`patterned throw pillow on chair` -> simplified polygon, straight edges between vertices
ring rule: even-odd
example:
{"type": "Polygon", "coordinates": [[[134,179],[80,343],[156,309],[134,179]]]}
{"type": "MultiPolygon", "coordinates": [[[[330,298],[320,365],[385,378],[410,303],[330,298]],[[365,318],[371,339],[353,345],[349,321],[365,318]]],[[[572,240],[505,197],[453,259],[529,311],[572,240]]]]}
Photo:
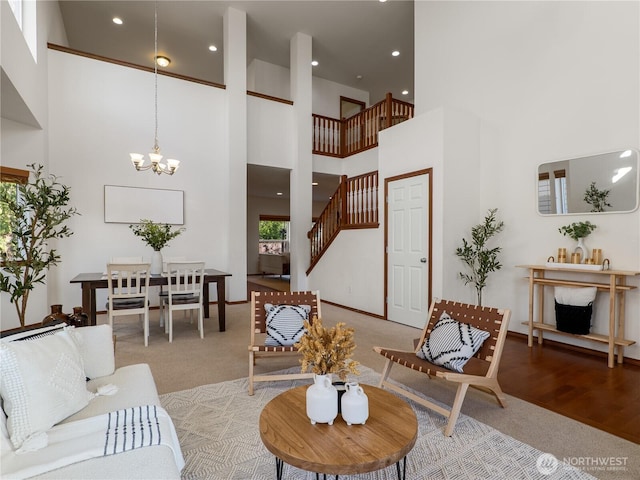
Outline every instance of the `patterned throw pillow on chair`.
{"type": "Polygon", "coordinates": [[[464,366],[468,361],[480,348],[483,342],[489,337],[490,333],[467,324],[461,323],[451,317],[444,311],[423,345],[416,353],[418,357],[440,366],[462,373],[464,366]]]}
{"type": "Polygon", "coordinates": [[[265,341],[265,346],[290,346],[298,342],[304,333],[304,321],[308,320],[308,317],[312,307],[308,305],[274,305],[267,302],[264,306],[267,314],[266,322],[267,330],[267,337],[265,341]]]}

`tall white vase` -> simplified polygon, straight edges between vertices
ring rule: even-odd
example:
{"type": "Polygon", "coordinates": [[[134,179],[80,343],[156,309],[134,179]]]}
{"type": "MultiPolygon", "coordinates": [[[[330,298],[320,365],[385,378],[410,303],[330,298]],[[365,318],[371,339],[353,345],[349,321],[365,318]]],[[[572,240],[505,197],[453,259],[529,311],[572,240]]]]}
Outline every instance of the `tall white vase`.
{"type": "Polygon", "coordinates": [[[150,273],[152,275],[161,275],[163,268],[163,259],[161,251],[154,251],[151,258],[151,262],[150,273]]]}
{"type": "Polygon", "coordinates": [[[582,238],[578,238],[578,243],[574,250],[574,253],[581,253],[581,262],[579,263],[585,263],[586,259],[590,258],[589,252],[588,249],[584,243],[584,238],[580,237],[582,238]]]}
{"type": "Polygon", "coordinates": [[[338,395],[337,390],[332,384],[331,379],[331,375],[314,375],[314,384],[308,387],[306,394],[306,412],[312,424],[321,423],[326,423],[332,425],[338,413],[338,395]]]}

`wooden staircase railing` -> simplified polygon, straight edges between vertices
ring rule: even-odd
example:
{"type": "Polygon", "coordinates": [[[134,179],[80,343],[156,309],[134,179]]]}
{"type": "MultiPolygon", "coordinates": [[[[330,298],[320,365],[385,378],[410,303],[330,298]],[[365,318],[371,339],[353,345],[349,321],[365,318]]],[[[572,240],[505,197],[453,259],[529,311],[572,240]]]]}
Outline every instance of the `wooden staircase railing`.
{"type": "Polygon", "coordinates": [[[315,114],[313,114],[313,153],[342,158],[376,147],[378,143],[378,132],[384,129],[402,122],[413,117],[414,109],[412,104],[395,99],[394,100],[389,92],[384,100],[349,118],[342,120],[315,114]]]}
{"type": "Polygon", "coordinates": [[[376,171],[349,178],[343,175],[336,191],[308,234],[311,250],[310,265],[306,273],[309,274],[340,231],[346,229],[378,228],[379,224],[378,219],[378,172],[376,171]]]}

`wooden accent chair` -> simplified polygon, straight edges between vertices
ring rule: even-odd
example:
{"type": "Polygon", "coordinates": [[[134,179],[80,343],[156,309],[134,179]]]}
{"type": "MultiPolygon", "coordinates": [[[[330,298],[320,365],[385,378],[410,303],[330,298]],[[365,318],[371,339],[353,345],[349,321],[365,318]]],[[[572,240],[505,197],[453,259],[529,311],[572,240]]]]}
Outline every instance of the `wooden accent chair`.
{"type": "Polygon", "coordinates": [[[511,311],[507,309],[499,309],[465,304],[457,302],[435,299],[430,307],[428,320],[421,337],[414,351],[399,351],[376,346],[373,350],[387,358],[378,387],[392,390],[448,418],[448,422],[444,432],[445,436],[451,436],[469,385],[494,394],[501,407],[506,407],[505,397],[498,383],[497,377],[500,360],[506,336],[511,311]],[[459,322],[469,324],[479,329],[490,332],[490,336],[484,341],[480,349],[463,367],[464,374],[431,363],[420,358],[416,355],[440,318],[443,312],[459,322]],[[395,362],[430,377],[434,376],[458,384],[456,396],[450,409],[445,408],[412,393],[388,380],[391,369],[395,362]]]}
{"type": "Polygon", "coordinates": [[[257,291],[251,291],[251,333],[249,349],[249,380],[248,391],[249,395],[254,395],[254,382],[275,381],[286,379],[295,379],[312,378],[312,373],[272,374],[255,375],[254,370],[255,363],[257,358],[266,358],[285,355],[293,356],[300,355],[294,346],[265,346],[267,327],[267,315],[264,305],[268,303],[275,305],[309,305],[311,309],[308,315],[310,322],[314,317],[321,318],[321,309],[319,292],[304,291],[298,292],[283,292],[275,291],[271,292],[257,291]]]}

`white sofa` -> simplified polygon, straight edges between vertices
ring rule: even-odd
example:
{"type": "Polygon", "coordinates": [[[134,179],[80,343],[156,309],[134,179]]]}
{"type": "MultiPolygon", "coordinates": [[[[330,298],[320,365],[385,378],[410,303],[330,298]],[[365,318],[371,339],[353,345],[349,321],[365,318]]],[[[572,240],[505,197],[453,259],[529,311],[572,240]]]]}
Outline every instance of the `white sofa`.
{"type": "Polygon", "coordinates": [[[22,478],[59,479],[179,479],[184,462],[172,421],[161,407],[153,377],[147,363],[115,368],[112,329],[106,324],[92,327],[39,329],[36,333],[45,336],[16,341],[16,335],[0,341],[0,390],[2,405],[0,475],[1,479],[22,478]],[[131,436],[134,429],[139,437],[126,440],[122,432],[125,425],[131,436]],[[129,413],[146,415],[135,424],[129,413]],[[80,373],[76,371],[78,355],[80,359],[80,373]],[[149,421],[149,412],[158,413],[149,421]],[[80,383],[74,378],[78,375],[82,377],[80,383]]]}

